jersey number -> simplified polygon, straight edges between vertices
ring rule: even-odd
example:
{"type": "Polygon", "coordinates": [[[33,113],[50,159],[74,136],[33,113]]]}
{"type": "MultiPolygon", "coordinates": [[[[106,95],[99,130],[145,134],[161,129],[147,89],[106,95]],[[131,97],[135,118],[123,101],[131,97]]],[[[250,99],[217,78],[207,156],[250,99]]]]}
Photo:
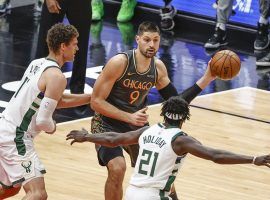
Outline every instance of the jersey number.
{"type": "Polygon", "coordinates": [[[140,94],[140,92],[138,91],[133,91],[130,95],[130,102],[128,103],[132,104],[139,98],[140,94]]]}
{"type": "Polygon", "coordinates": [[[154,152],[147,150],[144,149],[142,153],[142,156],[146,156],[145,158],[147,159],[142,159],[140,160],[139,169],[138,173],[141,174],[147,175],[149,172],[150,171],[146,171],[142,169],[144,164],[145,165],[146,165],[150,166],[151,170],[150,172],[150,176],[153,177],[154,175],[154,173],[156,165],[157,159],[159,154],[156,152],[154,152]],[[151,159],[151,158],[153,154],[154,158],[155,159],[151,159]],[[149,162],[152,160],[154,160],[151,163],[149,162]]]}

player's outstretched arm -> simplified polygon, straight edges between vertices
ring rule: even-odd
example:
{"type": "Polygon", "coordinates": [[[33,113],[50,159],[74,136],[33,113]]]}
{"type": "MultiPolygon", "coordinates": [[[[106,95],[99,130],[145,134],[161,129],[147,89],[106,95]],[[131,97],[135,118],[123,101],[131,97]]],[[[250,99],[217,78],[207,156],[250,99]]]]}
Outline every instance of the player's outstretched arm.
{"type": "Polygon", "coordinates": [[[259,166],[264,165],[268,167],[270,167],[270,153],[269,155],[259,156],[257,157],[238,154],[231,152],[223,150],[216,149],[204,146],[200,142],[193,138],[189,136],[179,136],[173,143],[173,148],[177,154],[181,155],[185,153],[189,153],[197,157],[212,161],[219,164],[254,164],[259,166]]]}
{"type": "Polygon", "coordinates": [[[208,65],[204,75],[192,86],[188,88],[181,93],[179,95],[189,103],[197,96],[199,95],[201,91],[205,88],[215,79],[216,79],[216,76],[214,76],[211,74],[210,67],[210,62],[209,60],[208,65]]]}
{"type": "Polygon", "coordinates": [[[66,140],[72,140],[71,145],[76,142],[80,143],[85,142],[90,142],[102,145],[102,146],[115,147],[121,145],[126,145],[137,144],[138,142],[139,136],[149,127],[144,127],[142,128],[137,130],[124,133],[110,132],[108,132],[100,134],[89,134],[85,129],[79,130],[74,130],[69,133],[66,137],[66,140]]]}
{"type": "Polygon", "coordinates": [[[57,108],[67,108],[79,106],[84,105],[90,104],[91,98],[91,94],[63,94],[57,105],[57,108]]]}

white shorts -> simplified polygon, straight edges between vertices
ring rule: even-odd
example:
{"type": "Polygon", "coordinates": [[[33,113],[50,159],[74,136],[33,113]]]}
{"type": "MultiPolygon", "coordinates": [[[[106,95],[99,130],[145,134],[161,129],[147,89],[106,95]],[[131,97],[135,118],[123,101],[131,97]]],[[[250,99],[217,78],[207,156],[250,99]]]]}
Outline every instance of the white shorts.
{"type": "Polygon", "coordinates": [[[32,138],[28,137],[24,135],[23,139],[25,146],[26,152],[23,156],[18,154],[18,149],[14,140],[16,133],[16,127],[2,118],[0,120],[0,187],[7,188],[14,186],[23,185],[33,179],[38,177],[42,177],[44,173],[46,173],[45,169],[36,152],[35,151],[32,138]]]}
{"type": "Polygon", "coordinates": [[[125,200],[160,200],[163,196],[163,198],[167,197],[168,200],[171,200],[170,196],[169,198],[168,195],[170,193],[166,192],[164,193],[159,191],[162,191],[156,188],[144,188],[138,187],[131,185],[130,184],[126,190],[125,196],[125,200]]]}

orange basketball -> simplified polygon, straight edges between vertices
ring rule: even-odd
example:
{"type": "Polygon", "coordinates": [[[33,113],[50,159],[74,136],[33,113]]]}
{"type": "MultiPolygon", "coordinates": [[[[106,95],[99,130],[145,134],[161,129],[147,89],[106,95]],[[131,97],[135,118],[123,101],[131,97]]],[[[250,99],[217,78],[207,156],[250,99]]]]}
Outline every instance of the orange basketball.
{"type": "Polygon", "coordinates": [[[216,53],[215,54],[212,58],[211,62],[210,63],[210,68],[212,75],[216,75],[219,78],[223,80],[229,80],[236,76],[239,72],[241,67],[241,63],[240,59],[237,54],[232,51],[228,50],[223,50],[216,53]]]}

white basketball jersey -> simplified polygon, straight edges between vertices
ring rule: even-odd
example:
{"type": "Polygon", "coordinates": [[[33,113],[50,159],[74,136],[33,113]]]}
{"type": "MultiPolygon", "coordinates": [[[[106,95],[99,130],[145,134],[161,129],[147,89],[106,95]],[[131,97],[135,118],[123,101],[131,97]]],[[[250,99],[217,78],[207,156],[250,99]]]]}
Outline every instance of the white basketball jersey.
{"type": "Polygon", "coordinates": [[[130,184],[139,187],[147,187],[156,188],[160,190],[166,191],[170,190],[171,185],[175,179],[179,169],[183,162],[185,155],[180,157],[176,154],[172,148],[171,143],[176,137],[180,135],[184,135],[180,128],[172,127],[166,127],[160,123],[150,127],[150,128],[143,132],[139,139],[139,144],[140,148],[139,153],[134,171],[134,173],[131,178],[130,184]]]}
{"type": "Polygon", "coordinates": [[[45,58],[37,59],[32,61],[26,70],[20,82],[19,87],[11,99],[8,105],[2,114],[3,118],[15,126],[16,126],[16,137],[14,140],[16,143],[16,140],[21,140],[25,132],[28,132],[33,138],[41,131],[36,129],[36,117],[38,109],[39,109],[40,103],[43,97],[43,93],[39,90],[38,86],[38,82],[44,70],[50,67],[59,67],[55,61],[49,60],[45,58]]]}

